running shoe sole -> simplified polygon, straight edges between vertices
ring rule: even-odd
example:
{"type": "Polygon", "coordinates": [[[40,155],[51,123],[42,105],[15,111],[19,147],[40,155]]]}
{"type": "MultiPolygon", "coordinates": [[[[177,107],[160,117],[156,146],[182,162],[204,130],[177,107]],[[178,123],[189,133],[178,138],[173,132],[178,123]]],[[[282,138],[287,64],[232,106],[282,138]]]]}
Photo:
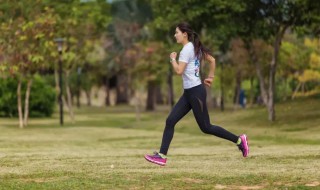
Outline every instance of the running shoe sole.
{"type": "Polygon", "coordinates": [[[154,159],[149,158],[149,156],[145,155],[144,157],[146,160],[150,162],[161,166],[165,166],[167,164],[162,162],[161,162],[153,160],[154,159]]]}
{"type": "Polygon", "coordinates": [[[245,153],[242,155],[245,157],[247,157],[249,153],[249,148],[248,143],[249,145],[248,139],[246,135],[241,135],[240,137],[244,147],[245,153]]]}

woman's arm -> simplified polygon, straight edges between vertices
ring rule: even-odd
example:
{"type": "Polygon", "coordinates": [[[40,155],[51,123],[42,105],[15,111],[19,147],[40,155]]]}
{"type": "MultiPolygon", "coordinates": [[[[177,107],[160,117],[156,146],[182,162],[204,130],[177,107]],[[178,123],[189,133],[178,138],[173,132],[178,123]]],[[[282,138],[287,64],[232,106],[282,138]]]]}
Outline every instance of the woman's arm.
{"type": "Polygon", "coordinates": [[[215,70],[216,65],[215,60],[211,55],[207,54],[206,56],[206,60],[208,61],[210,65],[210,69],[209,73],[208,78],[214,78],[215,70]]]}
{"type": "Polygon", "coordinates": [[[176,52],[172,52],[170,55],[170,61],[173,67],[175,72],[179,75],[182,75],[186,67],[187,63],[186,63],[179,61],[179,64],[176,60],[177,53],[176,52]]]}
{"type": "Polygon", "coordinates": [[[215,75],[214,76],[215,72],[215,69],[216,65],[215,60],[211,55],[207,54],[206,57],[205,57],[208,62],[209,62],[210,66],[209,74],[208,76],[204,81],[205,84],[210,87],[212,83],[213,79],[215,75]]]}

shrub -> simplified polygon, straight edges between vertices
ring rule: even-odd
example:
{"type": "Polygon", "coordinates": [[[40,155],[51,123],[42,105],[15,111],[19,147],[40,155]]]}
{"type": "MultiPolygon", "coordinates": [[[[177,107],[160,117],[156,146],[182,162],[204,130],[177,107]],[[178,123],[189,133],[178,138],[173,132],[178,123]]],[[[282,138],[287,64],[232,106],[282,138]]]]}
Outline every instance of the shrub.
{"type": "MultiPolygon", "coordinates": [[[[31,90],[29,102],[29,117],[48,117],[53,114],[56,101],[56,97],[55,90],[52,86],[48,85],[39,75],[36,75],[33,80],[32,87],[31,85],[31,90]]],[[[17,100],[17,87],[18,83],[17,79],[8,78],[0,81],[0,116],[9,117],[18,117],[17,100]]],[[[22,81],[21,93],[22,105],[24,110],[24,104],[26,88],[26,80],[22,81]]]]}

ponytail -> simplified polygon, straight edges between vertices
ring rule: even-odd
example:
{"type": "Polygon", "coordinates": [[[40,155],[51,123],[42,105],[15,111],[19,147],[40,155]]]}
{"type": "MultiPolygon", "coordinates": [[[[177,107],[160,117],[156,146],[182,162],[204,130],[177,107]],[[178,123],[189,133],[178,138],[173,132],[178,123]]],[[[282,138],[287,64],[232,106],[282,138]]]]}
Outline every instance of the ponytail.
{"type": "Polygon", "coordinates": [[[185,22],[183,22],[177,25],[177,26],[182,32],[186,32],[188,35],[188,40],[192,42],[194,46],[195,50],[195,56],[199,59],[203,59],[207,56],[205,55],[212,55],[210,49],[206,48],[201,42],[198,34],[192,30],[189,24],[185,22]]]}

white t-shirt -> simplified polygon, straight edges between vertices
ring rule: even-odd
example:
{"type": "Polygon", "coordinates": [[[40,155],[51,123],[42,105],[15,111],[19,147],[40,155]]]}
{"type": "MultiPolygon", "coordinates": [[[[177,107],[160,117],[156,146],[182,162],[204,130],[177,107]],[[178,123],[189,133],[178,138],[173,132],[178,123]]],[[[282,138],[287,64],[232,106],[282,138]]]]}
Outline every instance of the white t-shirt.
{"type": "Polygon", "coordinates": [[[183,87],[184,89],[188,89],[199,85],[201,84],[200,73],[200,60],[196,58],[195,53],[194,47],[193,43],[189,42],[183,47],[184,48],[180,51],[179,58],[179,62],[183,62],[187,64],[187,65],[184,72],[182,76],[183,80],[183,87]]]}

